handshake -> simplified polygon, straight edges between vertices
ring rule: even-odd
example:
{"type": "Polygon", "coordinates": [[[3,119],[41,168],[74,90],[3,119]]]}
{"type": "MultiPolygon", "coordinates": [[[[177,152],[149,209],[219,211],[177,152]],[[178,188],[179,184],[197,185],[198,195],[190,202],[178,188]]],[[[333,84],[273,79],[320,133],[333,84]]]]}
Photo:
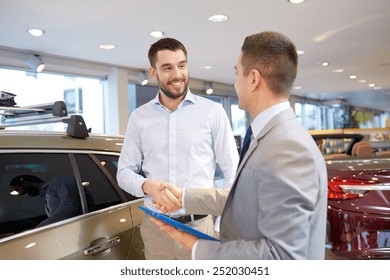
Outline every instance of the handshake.
{"type": "Polygon", "coordinates": [[[182,197],[183,189],[176,186],[168,182],[164,182],[152,179],[147,179],[144,183],[142,187],[144,192],[145,193],[150,195],[153,203],[156,207],[158,209],[165,214],[178,210],[182,207],[182,197]]]}

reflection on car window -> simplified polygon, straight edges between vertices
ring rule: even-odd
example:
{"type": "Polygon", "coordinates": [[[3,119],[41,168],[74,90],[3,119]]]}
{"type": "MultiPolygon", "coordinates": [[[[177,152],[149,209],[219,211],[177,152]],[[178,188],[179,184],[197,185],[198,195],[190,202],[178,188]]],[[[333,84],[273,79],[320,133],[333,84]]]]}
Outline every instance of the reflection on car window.
{"type": "MultiPolygon", "coordinates": [[[[96,154],[95,156],[98,158],[102,166],[107,169],[110,174],[115,181],[116,183],[116,176],[118,164],[119,157],[114,155],[108,155],[96,154]]],[[[125,196],[129,201],[136,199],[138,198],[128,193],[121,189],[120,190],[125,196]]]]}
{"type": "MultiPolygon", "coordinates": [[[[69,154],[65,153],[2,153],[0,156],[0,238],[11,235],[30,229],[35,228],[43,222],[42,225],[61,220],[57,217],[50,220],[47,214],[49,210],[53,210],[59,202],[58,196],[51,196],[49,205],[47,202],[44,195],[33,196],[25,195],[11,195],[11,190],[10,183],[12,179],[20,175],[30,174],[39,178],[44,182],[48,182],[54,178],[67,177],[75,178],[75,176],[69,154]],[[44,209],[49,206],[51,209],[44,209]]],[[[75,157],[81,178],[82,185],[84,192],[80,193],[78,185],[77,192],[72,193],[79,196],[78,200],[83,205],[82,210],[78,209],[76,215],[82,214],[84,209],[89,212],[117,204],[122,202],[120,197],[102,171],[89,155],[85,154],[74,155],[75,157]],[[81,194],[82,200],[79,199],[81,194]]],[[[67,215],[67,218],[74,215],[67,215]]],[[[60,184],[56,184],[58,188],[60,184]]]]}
{"type": "Polygon", "coordinates": [[[81,155],[76,155],[77,164],[80,171],[80,175],[82,180],[82,184],[88,189],[94,201],[96,209],[100,209],[117,204],[121,202],[120,198],[109,181],[103,173],[99,168],[88,155],[83,155],[79,154],[81,155]]]}
{"type": "Polygon", "coordinates": [[[45,212],[48,217],[37,226],[43,226],[82,214],[83,212],[79,191],[76,179],[74,177],[64,176],[59,176],[51,178],[50,180],[45,182],[40,178],[31,174],[22,174],[24,175],[19,175],[11,179],[10,185],[11,195],[16,196],[20,196],[27,195],[31,197],[43,197],[45,202],[45,212]]]}
{"type": "Polygon", "coordinates": [[[29,174],[34,175],[40,178],[45,182],[56,176],[74,176],[69,158],[67,154],[45,154],[12,153],[8,154],[0,154],[0,237],[13,234],[36,227],[40,223],[47,218],[45,210],[45,200],[43,196],[32,197],[27,195],[10,195],[11,190],[10,185],[11,179],[19,175],[29,174]]]}

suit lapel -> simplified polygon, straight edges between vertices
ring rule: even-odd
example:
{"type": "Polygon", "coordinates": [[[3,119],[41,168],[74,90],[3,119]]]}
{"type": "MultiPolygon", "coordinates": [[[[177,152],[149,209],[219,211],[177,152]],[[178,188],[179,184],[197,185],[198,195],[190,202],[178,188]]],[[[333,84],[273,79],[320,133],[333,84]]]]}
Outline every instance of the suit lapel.
{"type": "Polygon", "coordinates": [[[226,205],[227,205],[234,193],[235,192],[237,180],[241,172],[243,167],[253,152],[258,146],[260,140],[274,127],[279,123],[286,120],[296,118],[295,114],[291,108],[288,109],[281,112],[271,119],[261,131],[256,135],[254,140],[251,143],[241,163],[238,168],[236,175],[227,200],[226,205]]]}
{"type": "Polygon", "coordinates": [[[237,171],[236,178],[236,180],[241,170],[245,163],[251,155],[253,151],[257,148],[259,141],[274,127],[279,123],[285,120],[291,119],[296,117],[292,109],[290,108],[287,110],[285,110],[281,112],[272,118],[260,132],[256,135],[254,140],[251,143],[237,171]]]}

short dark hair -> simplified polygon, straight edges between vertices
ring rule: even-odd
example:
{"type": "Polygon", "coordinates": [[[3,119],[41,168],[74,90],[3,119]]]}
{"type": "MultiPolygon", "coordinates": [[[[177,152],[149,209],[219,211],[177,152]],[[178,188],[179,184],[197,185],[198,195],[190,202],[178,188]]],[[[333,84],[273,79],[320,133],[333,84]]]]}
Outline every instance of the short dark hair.
{"type": "Polygon", "coordinates": [[[295,46],[289,38],[278,32],[267,31],[248,36],[245,39],[241,49],[242,53],[242,58],[241,63],[243,67],[244,76],[247,76],[251,70],[256,69],[261,73],[271,91],[275,93],[280,93],[289,94],[294,83],[297,74],[298,56],[295,46]]]}
{"type": "Polygon", "coordinates": [[[168,50],[175,51],[182,50],[186,58],[187,58],[187,51],[184,45],[179,41],[173,38],[163,38],[152,44],[148,52],[148,56],[151,67],[155,67],[157,59],[157,55],[158,51],[164,50],[168,50]]]}
{"type": "Polygon", "coordinates": [[[22,186],[23,184],[23,182],[36,183],[43,183],[44,181],[37,177],[33,175],[29,175],[27,174],[25,175],[20,175],[16,177],[13,178],[10,183],[10,186],[22,186]]]}

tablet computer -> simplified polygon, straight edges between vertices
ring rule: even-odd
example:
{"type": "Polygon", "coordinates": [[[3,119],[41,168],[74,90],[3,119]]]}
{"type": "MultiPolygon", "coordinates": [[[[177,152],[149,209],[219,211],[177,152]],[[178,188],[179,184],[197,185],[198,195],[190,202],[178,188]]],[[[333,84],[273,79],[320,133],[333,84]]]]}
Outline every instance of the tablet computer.
{"type": "Polygon", "coordinates": [[[186,225],[172,219],[165,215],[164,214],[153,211],[146,207],[140,204],[139,208],[147,214],[152,216],[176,228],[183,231],[191,234],[199,238],[204,239],[210,240],[219,241],[219,240],[211,236],[194,229],[186,225]]]}

